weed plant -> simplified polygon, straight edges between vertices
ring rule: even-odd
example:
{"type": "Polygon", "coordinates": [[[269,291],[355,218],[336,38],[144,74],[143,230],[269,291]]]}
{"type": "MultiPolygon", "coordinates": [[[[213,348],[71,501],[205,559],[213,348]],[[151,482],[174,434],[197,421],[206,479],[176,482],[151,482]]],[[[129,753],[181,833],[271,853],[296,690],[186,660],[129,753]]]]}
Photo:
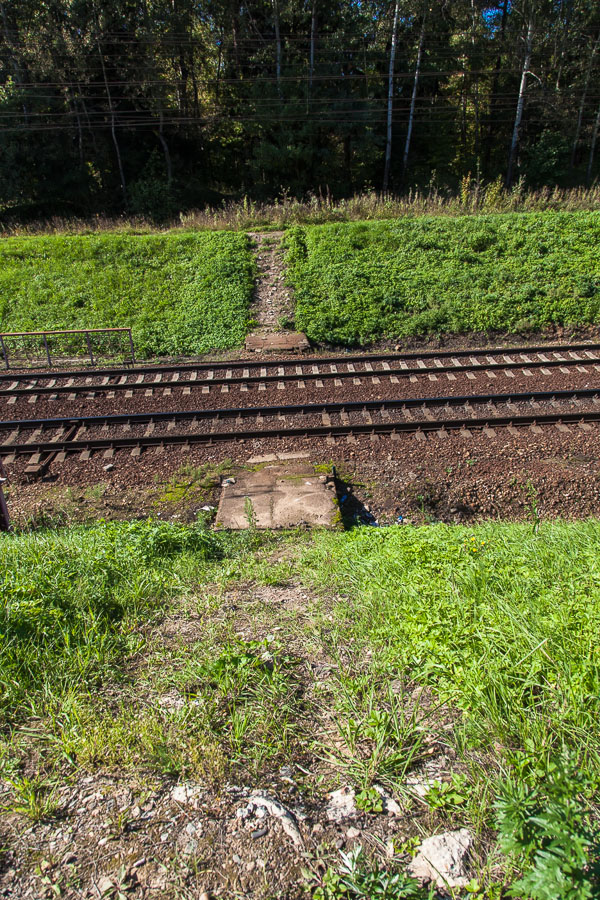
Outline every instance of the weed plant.
{"type": "Polygon", "coordinates": [[[214,349],[227,349],[241,344],[249,328],[249,307],[254,285],[255,265],[246,235],[221,232],[197,234],[188,233],[149,235],[108,233],[7,238],[0,242],[0,331],[24,331],[131,326],[138,356],[197,354],[214,349]]]}
{"type": "Polygon", "coordinates": [[[573,211],[598,209],[600,201],[600,187],[567,189],[545,187],[538,190],[526,190],[521,180],[508,191],[504,189],[500,178],[487,184],[466,175],[458,192],[443,190],[433,184],[425,191],[411,189],[404,195],[385,194],[367,191],[345,198],[336,199],[328,193],[308,194],[306,198],[297,198],[284,193],[273,201],[262,202],[246,197],[239,200],[222,201],[221,205],[183,211],[178,217],[160,225],[142,217],[112,217],[96,216],[86,219],[69,219],[56,217],[34,223],[4,222],[0,227],[0,234],[8,235],[81,233],[134,231],[138,233],[153,233],[175,229],[212,230],[280,229],[296,225],[310,225],[336,222],[367,221],[428,215],[452,217],[485,213],[525,212],[551,210],[573,211]]]}
{"type": "Polygon", "coordinates": [[[496,331],[522,332],[551,326],[584,325],[600,321],[600,212],[565,213],[545,212],[457,218],[428,217],[373,223],[347,224],[291,229],[286,237],[289,275],[296,297],[295,325],[313,340],[348,345],[365,344],[380,338],[399,339],[415,335],[496,331]]]}

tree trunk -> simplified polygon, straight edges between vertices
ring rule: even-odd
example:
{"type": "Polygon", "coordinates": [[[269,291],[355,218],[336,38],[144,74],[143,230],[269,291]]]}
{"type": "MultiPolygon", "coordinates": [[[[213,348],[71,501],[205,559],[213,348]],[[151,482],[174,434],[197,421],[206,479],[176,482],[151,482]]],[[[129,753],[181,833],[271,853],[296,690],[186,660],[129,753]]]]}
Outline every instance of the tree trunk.
{"type": "Polygon", "coordinates": [[[503,1],[499,41],[499,49],[494,68],[491,91],[488,134],[484,160],[484,167],[487,171],[490,162],[493,140],[498,102],[498,95],[499,79],[502,62],[502,51],[504,44],[505,31],[508,12],[508,0],[503,1]]]}
{"type": "Polygon", "coordinates": [[[571,155],[570,164],[571,169],[575,167],[575,162],[579,141],[583,117],[594,59],[600,42],[600,32],[593,46],[587,68],[581,100],[579,108],[576,129],[572,147],[572,151],[571,155]]]}
{"type": "Polygon", "coordinates": [[[588,187],[591,182],[595,151],[600,124],[600,105],[599,105],[594,125],[593,131],[586,177],[586,183],[588,187]]]}
{"type": "Polygon", "coordinates": [[[527,75],[529,71],[531,59],[533,32],[533,21],[531,18],[528,24],[526,43],[526,50],[522,69],[518,100],[514,123],[509,155],[506,179],[506,187],[510,188],[512,184],[514,168],[519,138],[519,132],[523,113],[525,96],[527,75]]]}
{"type": "Polygon", "coordinates": [[[276,47],[276,74],[277,88],[280,99],[282,94],[281,87],[281,59],[282,55],[279,18],[278,0],[272,0],[273,13],[274,17],[274,23],[276,47]]]}
{"type": "Polygon", "coordinates": [[[172,163],[169,149],[163,132],[164,126],[162,109],[160,115],[160,120],[159,131],[157,132],[157,136],[163,150],[167,174],[167,184],[170,189],[172,183],[172,163]]]}
{"type": "Polygon", "coordinates": [[[414,119],[416,101],[421,65],[423,48],[425,36],[426,12],[426,7],[424,10],[420,36],[418,50],[410,107],[407,133],[403,155],[402,172],[403,179],[407,170],[414,119]]]}
{"type": "Polygon", "coordinates": [[[399,0],[396,0],[394,15],[390,53],[388,83],[387,114],[386,148],[385,153],[385,160],[383,182],[383,192],[387,193],[389,186],[389,179],[391,163],[392,137],[393,90],[394,86],[394,70],[397,40],[397,30],[399,14],[399,0]]]}
{"type": "Polygon", "coordinates": [[[111,121],[111,132],[116,155],[122,191],[125,203],[127,203],[127,190],[119,144],[117,139],[116,130],[115,112],[109,87],[104,60],[99,40],[98,38],[97,43],[101,64],[102,73],[106,91],[111,121]]]}
{"type": "Polygon", "coordinates": [[[316,13],[316,0],[313,0],[312,6],[311,23],[310,51],[309,66],[309,99],[311,98],[313,83],[315,53],[316,31],[317,16],[316,13]]]}

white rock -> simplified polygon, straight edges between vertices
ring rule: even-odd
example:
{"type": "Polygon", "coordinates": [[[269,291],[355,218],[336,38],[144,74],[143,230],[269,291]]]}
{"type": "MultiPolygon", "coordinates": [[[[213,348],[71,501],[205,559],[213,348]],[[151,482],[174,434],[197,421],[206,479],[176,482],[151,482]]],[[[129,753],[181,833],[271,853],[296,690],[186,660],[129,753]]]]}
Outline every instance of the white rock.
{"type": "Polygon", "coordinates": [[[276,817],[280,820],[283,830],[292,840],[296,846],[304,847],[304,842],[298,827],[294,814],[280,803],[262,792],[254,792],[252,795],[252,802],[260,809],[265,809],[268,815],[276,817]]]}
{"type": "Polygon", "coordinates": [[[402,814],[402,810],[398,803],[380,786],[374,785],[374,789],[378,792],[382,799],[383,812],[393,816],[399,816],[402,814]]]}
{"type": "Polygon", "coordinates": [[[351,818],[357,816],[357,811],[355,803],[355,792],[352,787],[347,786],[329,794],[329,802],[326,810],[326,814],[329,821],[340,822],[347,818],[351,818]]]}
{"type": "Polygon", "coordinates": [[[472,834],[464,828],[459,830],[432,836],[423,841],[417,854],[408,867],[408,871],[415,877],[425,882],[432,881],[438,888],[451,887],[464,887],[468,882],[466,866],[470,849],[473,841],[472,834]]]}
{"type": "Polygon", "coordinates": [[[184,782],[176,785],[171,792],[171,801],[184,805],[198,806],[198,802],[202,793],[202,788],[198,785],[188,782],[184,782]]]}

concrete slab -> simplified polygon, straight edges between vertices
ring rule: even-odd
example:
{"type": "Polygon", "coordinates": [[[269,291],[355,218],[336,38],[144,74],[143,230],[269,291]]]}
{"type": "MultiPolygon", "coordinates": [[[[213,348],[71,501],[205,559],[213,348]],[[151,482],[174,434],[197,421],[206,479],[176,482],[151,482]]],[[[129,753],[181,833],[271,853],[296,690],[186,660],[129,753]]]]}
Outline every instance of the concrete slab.
{"type": "Polygon", "coordinates": [[[295,351],[293,350],[305,351],[310,349],[310,343],[304,333],[287,332],[266,334],[254,333],[247,336],[245,346],[248,351],[295,351]]]}
{"type": "Polygon", "coordinates": [[[248,528],[250,514],[257,528],[287,528],[305,524],[313,526],[333,527],[338,517],[334,491],[328,488],[324,476],[315,475],[305,464],[267,465],[257,471],[238,473],[234,483],[224,483],[216,519],[217,526],[238,530],[248,528]]]}

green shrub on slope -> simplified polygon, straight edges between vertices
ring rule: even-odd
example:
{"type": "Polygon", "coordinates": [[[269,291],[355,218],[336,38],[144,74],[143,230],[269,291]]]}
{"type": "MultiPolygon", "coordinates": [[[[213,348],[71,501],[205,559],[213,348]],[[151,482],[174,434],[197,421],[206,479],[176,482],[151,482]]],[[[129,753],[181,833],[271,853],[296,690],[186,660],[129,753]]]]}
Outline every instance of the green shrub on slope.
{"type": "Polygon", "coordinates": [[[290,280],[296,290],[296,326],[314,340],[350,345],[386,338],[394,339],[427,333],[536,329],[552,325],[578,325],[600,322],[600,212],[515,214],[454,218],[427,217],[370,223],[355,223],[291,229],[287,237],[290,280]]]}
{"type": "Polygon", "coordinates": [[[234,347],[243,341],[249,326],[248,308],[252,297],[255,268],[247,235],[229,232],[140,235],[110,233],[87,235],[58,235],[0,240],[0,329],[4,331],[132,326],[137,353],[142,356],[165,354],[195,353],[234,347]]]}

